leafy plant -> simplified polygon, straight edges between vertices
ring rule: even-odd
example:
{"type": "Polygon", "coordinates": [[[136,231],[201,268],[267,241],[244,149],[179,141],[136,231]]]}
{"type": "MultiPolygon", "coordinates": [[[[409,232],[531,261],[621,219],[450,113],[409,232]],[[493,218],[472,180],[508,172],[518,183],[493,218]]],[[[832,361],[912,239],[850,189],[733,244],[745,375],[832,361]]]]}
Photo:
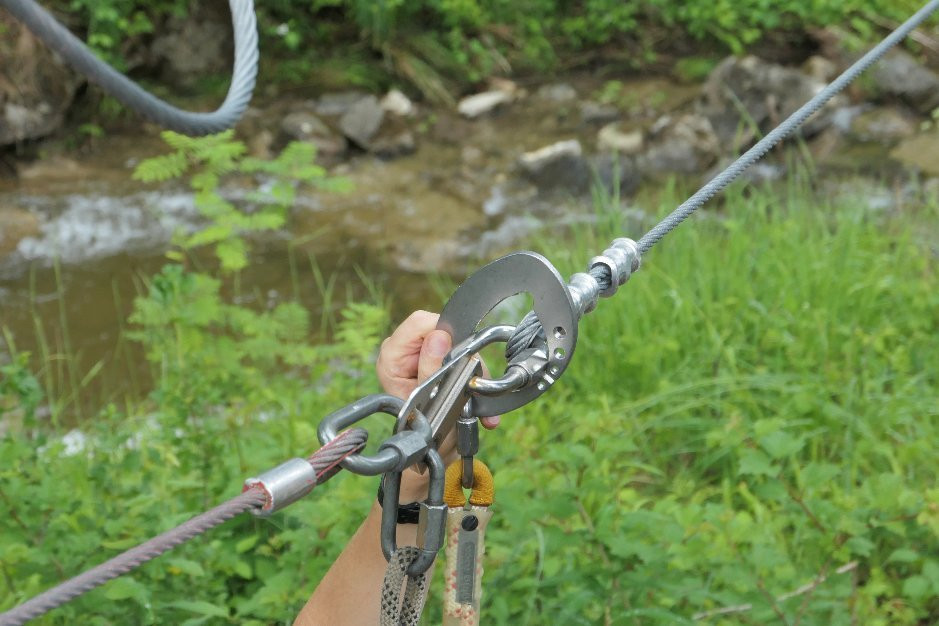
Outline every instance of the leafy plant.
{"type": "MultiPolygon", "coordinates": [[[[487,540],[483,614],[490,623],[650,624],[667,623],[932,624],[939,613],[939,495],[934,443],[939,435],[939,268],[927,234],[939,228],[935,198],[893,214],[873,212],[859,198],[825,199],[795,177],[777,188],[731,187],[720,212],[678,230],[657,247],[617,299],[602,303],[581,325],[576,357],[561,382],[538,402],[504,418],[499,431],[483,434],[480,455],[496,472],[496,502],[487,540]]],[[[313,346],[306,338],[306,313],[294,305],[256,313],[224,301],[218,280],[169,266],[135,305],[135,331],[156,368],[156,390],[147,406],[129,415],[110,407],[76,433],[13,425],[0,438],[0,496],[9,514],[0,517],[0,611],[234,493],[246,476],[314,448],[319,417],[378,387],[370,363],[388,324],[383,308],[361,304],[345,309],[332,345],[313,346]]],[[[53,613],[45,622],[218,623],[267,624],[291,619],[359,524],[374,499],[374,482],[341,475],[269,521],[242,517],[53,613]]],[[[600,209],[597,225],[551,235],[537,245],[566,273],[623,230],[621,215],[600,209]]],[[[1,387],[5,408],[36,396],[15,382],[1,387]]],[[[673,186],[642,204],[671,209],[679,195],[673,186]]],[[[430,600],[427,621],[439,621],[440,602],[430,600]]],[[[16,365],[3,376],[27,378],[16,365]]],[[[386,429],[370,424],[375,441],[386,429]]]]}
{"type": "MultiPolygon", "coordinates": [[[[247,157],[245,144],[233,138],[233,130],[208,137],[195,139],[166,130],[161,136],[175,151],[145,160],[135,168],[134,178],[146,182],[162,182],[188,174],[196,208],[209,224],[193,233],[178,232],[173,242],[184,251],[212,244],[224,271],[235,271],[244,268],[248,259],[247,234],[279,230],[285,225],[289,208],[293,205],[297,185],[314,184],[324,189],[341,190],[348,186],[344,180],[327,178],[324,169],[314,163],[316,151],[312,143],[292,142],[274,160],[268,161],[247,157]],[[263,184],[259,190],[246,195],[239,204],[222,193],[221,186],[225,178],[239,174],[250,175],[263,184]]],[[[171,259],[182,259],[180,252],[171,252],[171,259]]]]}

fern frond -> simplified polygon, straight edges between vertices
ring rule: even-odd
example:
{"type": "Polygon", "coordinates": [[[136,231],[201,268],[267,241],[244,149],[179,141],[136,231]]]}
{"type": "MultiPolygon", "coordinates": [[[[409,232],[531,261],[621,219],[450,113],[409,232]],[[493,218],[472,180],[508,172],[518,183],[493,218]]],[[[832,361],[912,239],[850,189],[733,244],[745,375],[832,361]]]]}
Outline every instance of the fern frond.
{"type": "Polygon", "coordinates": [[[185,152],[179,151],[146,159],[139,163],[132,175],[133,179],[145,182],[161,182],[181,176],[188,169],[189,161],[185,152]]]}

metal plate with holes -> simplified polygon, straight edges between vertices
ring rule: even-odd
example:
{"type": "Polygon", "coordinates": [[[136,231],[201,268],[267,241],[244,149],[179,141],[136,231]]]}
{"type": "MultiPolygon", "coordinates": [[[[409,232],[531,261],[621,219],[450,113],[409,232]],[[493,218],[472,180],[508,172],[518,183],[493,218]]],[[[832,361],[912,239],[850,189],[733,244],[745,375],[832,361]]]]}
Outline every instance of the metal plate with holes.
{"type": "Polygon", "coordinates": [[[495,306],[507,298],[523,292],[531,293],[535,312],[546,331],[549,363],[542,378],[516,391],[501,396],[489,397],[476,396],[473,400],[474,413],[480,417],[502,414],[523,406],[544,393],[566,368],[573,354],[577,336],[577,321],[572,300],[565,283],[554,267],[542,256],[533,252],[519,252],[505,256],[485,266],[465,280],[452,296],[441,314],[437,327],[450,333],[455,346],[476,332],[478,325],[495,306]]]}

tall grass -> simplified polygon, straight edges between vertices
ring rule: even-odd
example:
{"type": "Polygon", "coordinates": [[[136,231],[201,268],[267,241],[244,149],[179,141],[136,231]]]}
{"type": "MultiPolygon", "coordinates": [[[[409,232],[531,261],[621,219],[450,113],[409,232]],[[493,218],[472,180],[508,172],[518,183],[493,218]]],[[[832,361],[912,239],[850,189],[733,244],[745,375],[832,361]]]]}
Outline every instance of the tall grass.
{"type": "MultiPolygon", "coordinates": [[[[480,455],[495,471],[497,490],[484,584],[484,620],[489,623],[535,624],[780,623],[793,624],[927,624],[939,618],[939,498],[935,464],[939,426],[939,262],[928,244],[939,224],[936,203],[921,203],[896,213],[872,212],[859,200],[828,201],[800,183],[773,190],[732,188],[719,207],[668,236],[619,294],[585,319],[572,365],[558,385],[538,402],[505,417],[499,430],[484,435],[480,455]]],[[[13,429],[0,440],[0,496],[10,513],[0,517],[0,608],[4,608],[234,492],[244,477],[315,446],[315,425],[323,414],[377,388],[368,359],[387,327],[380,308],[354,306],[336,321],[338,343],[305,351],[294,311],[258,319],[225,307],[207,284],[183,282],[163,286],[163,309],[180,313],[164,333],[155,325],[140,335],[163,369],[148,407],[128,416],[112,408],[93,420],[82,453],[65,454],[62,442],[34,428],[13,429]],[[210,311],[225,322],[206,326],[185,317],[210,311]]],[[[374,481],[342,475],[272,520],[239,519],[52,614],[49,624],[94,620],[130,623],[287,623],[351,535],[374,498],[374,481]]],[[[618,215],[604,211],[597,223],[539,245],[565,274],[580,270],[585,259],[623,231],[618,215]]],[[[427,623],[439,622],[439,601],[430,600],[427,623]]],[[[660,200],[664,211],[678,200],[667,187],[660,200]]],[[[380,441],[388,424],[367,425],[380,441]]],[[[320,277],[324,295],[332,295],[332,284],[320,277]]]]}

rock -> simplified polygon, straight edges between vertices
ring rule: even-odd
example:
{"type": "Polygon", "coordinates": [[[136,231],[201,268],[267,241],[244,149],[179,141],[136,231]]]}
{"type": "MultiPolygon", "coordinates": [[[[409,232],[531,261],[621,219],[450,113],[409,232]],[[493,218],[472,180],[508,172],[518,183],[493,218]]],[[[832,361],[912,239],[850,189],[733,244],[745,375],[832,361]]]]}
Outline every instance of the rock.
{"type": "Polygon", "coordinates": [[[14,19],[3,12],[0,16],[0,32],[4,32],[0,40],[0,146],[48,136],[63,124],[65,114],[82,80],[61,62],[59,58],[14,19]]]}
{"type": "Polygon", "coordinates": [[[164,80],[193,87],[204,75],[230,71],[230,65],[233,54],[233,39],[230,13],[225,3],[215,2],[196,3],[180,16],[172,16],[160,30],[149,49],[152,60],[161,66],[164,80]]]}
{"type": "Polygon", "coordinates": [[[489,78],[488,83],[491,90],[502,91],[508,94],[514,99],[518,99],[526,95],[525,90],[520,88],[513,80],[501,77],[496,76],[489,78]]]}
{"type": "Polygon", "coordinates": [[[305,111],[295,111],[286,115],[281,122],[281,130],[292,140],[306,140],[313,136],[320,135],[326,135],[331,131],[315,114],[305,111]]]}
{"type": "Polygon", "coordinates": [[[695,173],[703,171],[715,162],[720,150],[720,143],[707,117],[695,114],[686,114],[675,120],[666,116],[657,121],[653,126],[648,149],[637,158],[637,164],[641,173],[654,175],[666,173],[695,173]]]}
{"type": "Polygon", "coordinates": [[[903,141],[891,151],[890,157],[908,166],[914,167],[928,175],[935,176],[939,175],[939,131],[934,131],[914,136],[903,141]]]}
{"type": "Polygon", "coordinates": [[[584,124],[606,124],[620,119],[621,115],[619,110],[615,107],[611,105],[598,103],[593,101],[584,101],[579,105],[581,117],[584,124]]]}
{"type": "Polygon", "coordinates": [[[384,118],[384,111],[375,97],[370,95],[355,102],[340,118],[339,125],[344,135],[360,147],[368,149],[371,141],[380,127],[384,118]]]}
{"type": "Polygon", "coordinates": [[[871,77],[877,90],[884,94],[897,97],[914,107],[919,113],[928,114],[939,105],[939,75],[919,63],[905,51],[894,49],[871,68],[871,77]]]}
{"type": "Polygon", "coordinates": [[[466,145],[461,148],[461,153],[460,157],[462,165],[467,168],[474,169],[478,169],[484,167],[486,162],[485,158],[485,154],[478,146],[466,145]]]}
{"type": "Polygon", "coordinates": [[[563,189],[575,194],[589,190],[590,178],[589,167],[582,154],[581,144],[576,139],[558,142],[524,154],[520,157],[518,163],[525,177],[542,190],[563,189]]]}
{"type": "Polygon", "coordinates": [[[289,113],[282,119],[280,128],[282,136],[288,141],[300,141],[311,143],[317,147],[317,154],[327,160],[338,158],[345,154],[348,146],[346,138],[335,132],[314,114],[308,111],[299,110],[289,113]]]}
{"type": "Polygon", "coordinates": [[[881,107],[864,112],[853,119],[850,128],[850,132],[853,137],[861,141],[870,141],[885,144],[893,144],[916,133],[916,123],[895,108],[881,107]]]}
{"type": "Polygon", "coordinates": [[[818,81],[828,83],[837,75],[838,69],[834,62],[823,56],[819,55],[813,55],[806,60],[802,66],[802,71],[810,77],[818,81]]]}
{"type": "Polygon", "coordinates": [[[371,143],[369,151],[382,159],[389,159],[407,155],[415,152],[417,147],[416,141],[413,133],[408,129],[402,129],[404,130],[383,132],[371,143]]]}
{"type": "MultiPolygon", "coordinates": [[[[757,184],[769,182],[781,179],[787,173],[787,169],[785,165],[781,165],[763,160],[755,163],[740,174],[737,180],[741,180],[753,184],[757,184]]],[[[726,157],[721,159],[708,171],[702,177],[701,183],[704,184],[711,180],[732,164],[735,159],[731,157],[726,157]]]]}
{"type": "MultiPolygon", "coordinates": [[[[765,134],[796,110],[825,86],[824,82],[794,69],[770,63],[753,56],[740,59],[730,57],[719,64],[711,74],[702,88],[702,98],[699,109],[708,119],[721,144],[729,151],[735,151],[757,140],[756,126],[761,134],[765,134]]],[[[807,138],[817,134],[830,125],[832,112],[843,104],[843,98],[836,97],[799,130],[807,138]]]]}
{"type": "Polygon", "coordinates": [[[84,162],[59,155],[52,155],[43,159],[39,159],[21,167],[19,171],[19,178],[24,181],[36,180],[41,181],[75,181],[89,178],[101,174],[84,162]]]}
{"type": "Polygon", "coordinates": [[[621,129],[619,123],[612,123],[605,126],[599,131],[597,141],[599,151],[620,153],[627,155],[633,155],[639,153],[643,147],[643,134],[641,130],[637,129],[626,131],[621,129]]]}
{"type": "Polygon", "coordinates": [[[396,89],[391,89],[383,98],[380,103],[383,110],[389,113],[403,117],[409,117],[415,115],[416,109],[412,101],[402,92],[396,89]]]}
{"type": "Polygon", "coordinates": [[[431,136],[434,141],[449,144],[461,145],[467,140],[473,136],[475,128],[472,123],[449,112],[441,112],[438,116],[431,129],[431,136]]]}
{"type": "Polygon", "coordinates": [[[465,117],[471,119],[475,119],[483,115],[490,113],[499,107],[512,101],[512,95],[505,91],[501,90],[493,90],[468,96],[460,100],[457,107],[458,112],[465,117]]]}
{"type": "Polygon", "coordinates": [[[624,155],[610,153],[598,155],[592,159],[591,164],[601,184],[612,194],[617,192],[622,195],[631,195],[638,189],[641,177],[634,159],[624,155]]]}
{"type": "Polygon", "coordinates": [[[576,90],[570,85],[566,83],[555,83],[553,84],[544,85],[537,90],[536,97],[543,100],[560,103],[576,100],[578,95],[576,90]]]}
{"type": "Polygon", "coordinates": [[[273,133],[267,129],[263,129],[250,137],[247,142],[248,151],[251,156],[262,159],[270,159],[273,155],[273,147],[275,139],[273,133]]]}
{"type": "Polygon", "coordinates": [[[369,95],[360,91],[348,91],[325,94],[315,101],[314,110],[316,114],[324,116],[340,116],[346,113],[354,104],[369,95]]]}
{"type": "Polygon", "coordinates": [[[12,207],[0,207],[0,257],[4,257],[15,251],[20,241],[28,237],[37,237],[40,233],[40,221],[35,215],[23,209],[12,207]]]}
{"type": "Polygon", "coordinates": [[[860,104],[840,107],[832,112],[831,119],[831,124],[832,128],[842,133],[849,133],[856,118],[866,111],[870,109],[870,105],[866,104],[860,104]]]}

